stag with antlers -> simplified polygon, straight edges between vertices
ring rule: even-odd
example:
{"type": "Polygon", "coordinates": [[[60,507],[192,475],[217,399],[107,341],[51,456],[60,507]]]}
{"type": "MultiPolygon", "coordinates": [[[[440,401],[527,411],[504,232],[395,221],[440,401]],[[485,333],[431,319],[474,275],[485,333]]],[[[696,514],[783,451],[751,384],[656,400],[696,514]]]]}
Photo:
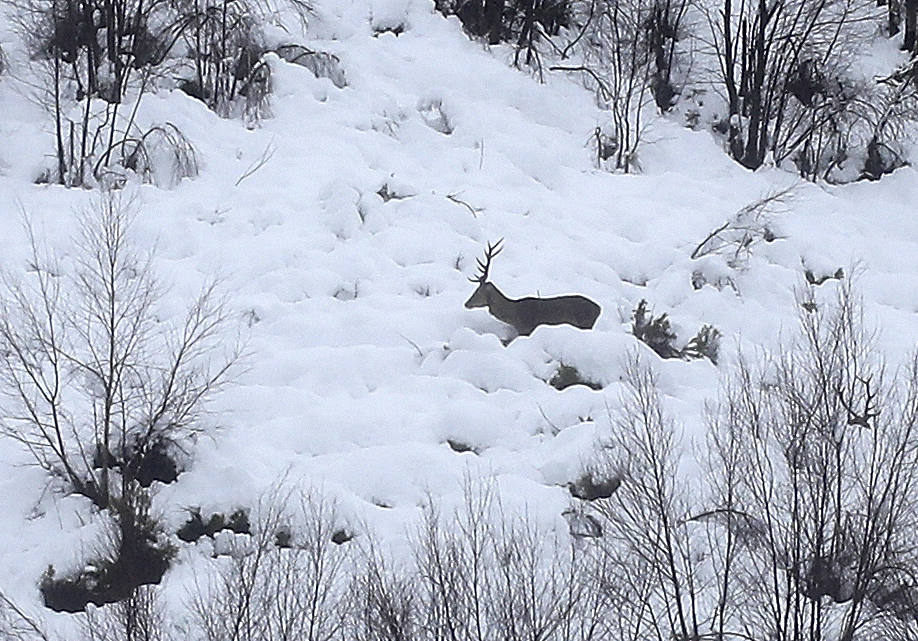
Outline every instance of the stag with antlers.
{"type": "Polygon", "coordinates": [[[477,259],[479,271],[478,276],[468,279],[479,285],[465,304],[466,309],[487,307],[492,316],[514,327],[519,335],[528,336],[538,325],[553,325],[568,324],[581,329],[592,329],[601,311],[600,305],[580,295],[570,295],[547,298],[529,297],[518,299],[507,298],[489,279],[489,272],[492,260],[501,252],[502,239],[493,244],[489,243],[483,259],[477,259]]]}

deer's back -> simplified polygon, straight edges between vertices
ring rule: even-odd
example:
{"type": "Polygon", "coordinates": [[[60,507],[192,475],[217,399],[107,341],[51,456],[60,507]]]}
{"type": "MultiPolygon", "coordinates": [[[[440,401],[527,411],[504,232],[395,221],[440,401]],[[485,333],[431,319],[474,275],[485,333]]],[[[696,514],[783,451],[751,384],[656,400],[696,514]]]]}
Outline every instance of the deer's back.
{"type": "Polygon", "coordinates": [[[529,335],[539,324],[551,325],[568,324],[583,329],[591,329],[599,316],[601,309],[599,305],[583,296],[574,295],[546,298],[527,297],[516,301],[516,312],[513,324],[522,335],[529,335]]]}

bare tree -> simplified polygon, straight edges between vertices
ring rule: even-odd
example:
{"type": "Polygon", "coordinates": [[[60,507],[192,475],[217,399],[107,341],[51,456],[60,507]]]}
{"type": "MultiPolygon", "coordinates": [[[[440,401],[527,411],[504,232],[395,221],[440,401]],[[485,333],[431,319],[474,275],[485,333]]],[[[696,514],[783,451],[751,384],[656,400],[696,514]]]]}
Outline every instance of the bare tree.
{"type": "Polygon", "coordinates": [[[850,89],[838,84],[847,56],[861,37],[875,14],[875,5],[865,0],[723,0],[715,6],[705,6],[728,108],[727,130],[729,151],[736,160],[752,170],[760,166],[770,152],[778,163],[809,141],[825,133],[825,127],[834,124],[851,101],[850,89]]]}
{"type": "Polygon", "coordinates": [[[371,540],[362,549],[362,560],[352,573],[347,610],[348,615],[347,630],[348,638],[358,638],[373,641],[410,641],[422,639],[425,627],[420,610],[418,590],[413,573],[397,567],[371,540]]]}
{"type": "Polygon", "coordinates": [[[101,574],[74,579],[74,591],[55,586],[56,579],[49,574],[41,586],[50,607],[81,610],[87,602],[106,603],[127,598],[134,586],[158,582],[168,565],[169,549],[158,540],[159,526],[150,511],[150,487],[155,481],[172,482],[179,472],[178,459],[191,448],[194,435],[207,428],[204,419],[210,399],[223,388],[240,353],[236,348],[225,349],[230,313],[214,282],[206,286],[178,325],[159,320],[157,305],[163,292],[153,274],[152,253],[138,250],[129,238],[135,204],[122,194],[104,194],[81,217],[73,263],[67,263],[55,252],[44,251],[32,228],[26,225],[32,249],[28,275],[4,274],[0,328],[0,430],[28,451],[36,463],[68,491],[85,496],[111,519],[116,529],[101,574]]]}
{"type": "Polygon", "coordinates": [[[153,479],[144,464],[151,451],[184,447],[192,436],[206,427],[202,420],[210,399],[223,388],[240,354],[238,348],[224,349],[230,309],[214,283],[208,283],[177,326],[158,321],[156,306],[163,292],[153,273],[151,253],[138,250],[129,238],[136,204],[122,194],[106,194],[81,215],[75,263],[66,267],[56,254],[43,251],[32,229],[28,228],[32,251],[30,273],[25,279],[7,272],[3,285],[4,314],[0,324],[0,375],[3,381],[2,427],[5,434],[29,449],[36,463],[102,508],[117,508],[134,482],[148,486],[153,479]]]}
{"type": "Polygon", "coordinates": [[[613,549],[609,550],[624,578],[618,601],[630,594],[642,599],[642,607],[635,611],[633,638],[698,639],[706,620],[699,606],[699,595],[702,590],[699,561],[693,549],[693,537],[685,524],[690,514],[687,486],[678,477],[678,466],[681,456],[681,435],[674,422],[664,411],[655,374],[634,354],[628,363],[626,380],[628,387],[619,410],[613,417],[613,429],[606,446],[616,459],[610,461],[622,474],[621,487],[609,498],[597,502],[613,549]]]}
{"type": "Polygon", "coordinates": [[[414,551],[421,587],[419,599],[424,616],[425,635],[431,639],[485,641],[489,630],[486,613],[487,601],[487,569],[493,561],[490,540],[489,520],[490,512],[490,492],[486,489],[475,493],[467,481],[465,510],[451,517],[444,525],[439,509],[431,498],[425,508],[424,519],[414,551]]]}
{"type": "Polygon", "coordinates": [[[661,112],[670,109],[678,94],[674,79],[678,40],[682,38],[688,3],[684,0],[597,0],[590,5],[589,17],[578,36],[560,52],[562,58],[572,57],[577,63],[553,65],[550,70],[579,73],[585,85],[595,90],[598,104],[610,111],[609,125],[596,128],[594,135],[598,167],[608,163],[612,169],[627,173],[637,169],[637,151],[645,131],[644,110],[655,100],[661,112]]]}
{"type": "Polygon", "coordinates": [[[338,637],[345,620],[346,550],[333,542],[333,534],[339,526],[336,505],[313,491],[301,492],[280,484],[262,497],[256,510],[251,535],[236,535],[221,555],[214,559],[214,572],[197,579],[195,588],[190,595],[189,604],[195,627],[207,641],[328,641],[338,637]]]}
{"type": "Polygon", "coordinates": [[[805,639],[850,639],[907,631],[917,619],[914,542],[918,464],[918,378],[915,358],[892,378],[875,351],[870,332],[864,329],[860,305],[847,282],[840,284],[837,301],[816,301],[814,288],[802,294],[799,340],[759,366],[742,360],[712,424],[713,475],[716,480],[716,509],[698,516],[730,533],[715,545],[720,562],[719,629],[756,638],[805,639]]]}

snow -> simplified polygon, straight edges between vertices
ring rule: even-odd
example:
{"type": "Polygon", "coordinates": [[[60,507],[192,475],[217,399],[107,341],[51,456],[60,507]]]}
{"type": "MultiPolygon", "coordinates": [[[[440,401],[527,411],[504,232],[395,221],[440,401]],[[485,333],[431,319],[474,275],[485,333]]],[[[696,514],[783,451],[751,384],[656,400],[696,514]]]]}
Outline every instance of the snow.
{"type": "MultiPolygon", "coordinates": [[[[424,0],[323,0],[301,44],[337,55],[347,76],[346,88],[273,56],[271,115],[256,126],[218,117],[178,90],[145,96],[138,117],[140,125],[173,122],[196,147],[201,174],[169,189],[132,185],[141,208],[135,231],[138,244],[157,247],[156,271],[171,288],[167,307],[176,313],[212,275],[220,274],[250,352],[246,370],[216,404],[214,437],[199,439],[191,469],[156,495],[156,508],[173,531],[196,505],[207,513],[251,505],[284,474],[338,499],[343,519],[399,547],[428,497],[455,502],[465,478],[495,479],[504,498],[556,521],[571,501],[563,487],[587,466],[619,400],[624,361],[635,350],[656,368],[667,401],[692,443],[704,432],[703,410],[738,347],[775,347],[795,323],[794,288],[802,283],[804,266],[817,274],[855,271],[870,321],[883,328],[879,343],[892,360],[915,347],[918,336],[918,175],[908,167],[878,182],[839,186],[798,184],[793,200],[776,219],[781,239],[757,245],[745,270],[732,270],[720,256],[691,260],[691,249],[744,205],[795,182],[793,176],[773,168],[751,174],[727,158],[713,134],[689,130],[667,119],[653,119],[640,158],[642,175],[613,175],[594,168],[588,140],[605,116],[573,78],[549,75],[545,84],[508,64],[509,50],[468,41],[455,19],[444,19],[424,0]],[[593,331],[544,326],[505,345],[509,330],[482,310],[465,310],[476,259],[487,242],[502,238],[506,249],[494,262],[491,279],[509,296],[585,294],[603,307],[593,331]],[[669,318],[683,343],[707,322],[724,333],[722,363],[662,361],[630,335],[630,313],[642,298],[669,318]],[[600,392],[578,386],[559,392],[546,383],[561,362],[608,386],[600,392]],[[710,283],[729,277],[734,286],[692,288],[692,274],[699,269],[710,283]],[[447,439],[470,446],[475,452],[454,452],[447,439]],[[404,33],[377,32],[400,26],[404,33]]],[[[50,563],[63,572],[84,562],[102,527],[76,498],[60,498],[14,443],[1,441],[3,521],[0,525],[0,589],[37,610],[37,580],[50,563]]],[[[0,243],[5,269],[20,273],[26,266],[20,211],[25,212],[52,246],[64,247],[92,193],[33,183],[52,152],[50,122],[14,75],[23,58],[0,33],[14,76],[0,79],[0,243]]],[[[190,574],[180,566],[167,581],[177,591],[190,574]]],[[[819,289],[828,296],[837,283],[831,279],[819,289]]],[[[192,553],[184,549],[179,562],[193,564],[192,553]]]]}

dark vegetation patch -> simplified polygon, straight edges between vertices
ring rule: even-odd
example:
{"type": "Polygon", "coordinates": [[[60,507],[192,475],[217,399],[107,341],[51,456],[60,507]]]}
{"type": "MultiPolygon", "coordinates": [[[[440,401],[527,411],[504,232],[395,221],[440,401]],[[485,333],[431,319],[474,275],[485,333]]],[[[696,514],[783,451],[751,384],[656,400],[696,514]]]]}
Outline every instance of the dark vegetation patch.
{"type": "Polygon", "coordinates": [[[450,448],[455,452],[460,453],[472,452],[473,453],[478,454],[478,450],[474,447],[464,442],[453,439],[447,439],[446,442],[450,448]]]}
{"type": "Polygon", "coordinates": [[[344,528],[339,528],[333,533],[331,537],[331,541],[337,545],[342,545],[346,543],[354,538],[355,534],[344,528]]]}
{"type": "Polygon", "coordinates": [[[543,0],[539,2],[532,2],[528,0],[512,0],[508,2],[501,0],[435,0],[436,7],[443,15],[454,15],[458,17],[467,33],[472,36],[486,38],[489,43],[510,42],[517,43],[521,36],[525,37],[537,31],[551,36],[557,35],[562,28],[572,26],[572,3],[568,0],[543,0]]]}
{"type": "Polygon", "coordinates": [[[695,336],[691,338],[684,348],[678,348],[673,344],[677,339],[666,313],[656,316],[648,308],[647,301],[642,299],[633,312],[632,321],[632,332],[635,337],[646,344],[659,356],[664,359],[678,358],[683,359],[708,358],[715,366],[718,362],[720,342],[722,335],[719,330],[708,324],[703,325],[695,336]]]}
{"type": "Polygon", "coordinates": [[[46,607],[59,612],[83,612],[89,603],[100,606],[125,600],[140,586],[159,584],[174,555],[174,548],[159,540],[156,523],[148,519],[136,520],[133,515],[125,512],[119,517],[123,520],[119,527],[119,542],[113,558],[95,560],[88,563],[82,571],[72,576],[56,578],[53,566],[49,566],[40,583],[40,590],[46,607]]]}
{"type": "Polygon", "coordinates": [[[818,276],[810,269],[805,269],[804,275],[808,284],[818,286],[823,284],[830,279],[835,280],[840,280],[844,279],[844,271],[842,268],[838,268],[834,273],[829,274],[823,273],[818,276]]]}
{"type": "MultiPolygon", "coordinates": [[[[243,508],[237,509],[228,516],[222,513],[212,513],[206,522],[198,508],[189,510],[190,514],[188,521],[176,533],[181,540],[190,543],[194,542],[205,536],[213,538],[216,533],[226,529],[238,534],[251,534],[251,525],[247,510],[243,508]]],[[[286,538],[289,542],[289,532],[286,538]]]]}
{"type": "Polygon", "coordinates": [[[98,446],[93,458],[93,468],[98,469],[106,468],[119,470],[125,477],[135,481],[142,487],[149,488],[155,480],[168,485],[175,482],[182,470],[173,452],[173,448],[165,440],[157,440],[150,443],[129,446],[117,455],[111,452],[106,455],[98,446]]]}
{"type": "Polygon", "coordinates": [[[403,200],[412,197],[413,194],[403,192],[388,183],[384,183],[376,193],[384,202],[388,202],[391,200],[403,200]]]}
{"type": "Polygon", "coordinates": [[[592,501],[609,498],[618,489],[621,484],[622,479],[620,474],[616,473],[610,474],[603,474],[593,471],[587,471],[572,483],[568,483],[568,488],[572,496],[587,501],[592,501]]]}
{"type": "Polygon", "coordinates": [[[595,390],[599,390],[603,389],[603,385],[597,382],[591,380],[582,375],[576,367],[567,365],[562,362],[553,376],[548,383],[560,391],[575,385],[583,385],[595,390]]]}
{"type": "Polygon", "coordinates": [[[700,329],[698,333],[693,337],[682,351],[683,357],[690,358],[706,358],[716,365],[719,358],[719,349],[722,333],[711,325],[705,324],[700,329]]]}
{"type": "Polygon", "coordinates": [[[406,27],[402,22],[397,24],[389,25],[379,25],[373,27],[373,34],[375,38],[382,34],[387,33],[391,33],[397,37],[406,31],[406,27]]]}
{"type": "Polygon", "coordinates": [[[632,332],[635,337],[646,344],[659,356],[664,359],[680,358],[680,351],[671,344],[677,339],[676,334],[672,331],[668,315],[664,313],[655,317],[649,308],[646,300],[642,299],[633,312],[632,321],[632,332]]]}

